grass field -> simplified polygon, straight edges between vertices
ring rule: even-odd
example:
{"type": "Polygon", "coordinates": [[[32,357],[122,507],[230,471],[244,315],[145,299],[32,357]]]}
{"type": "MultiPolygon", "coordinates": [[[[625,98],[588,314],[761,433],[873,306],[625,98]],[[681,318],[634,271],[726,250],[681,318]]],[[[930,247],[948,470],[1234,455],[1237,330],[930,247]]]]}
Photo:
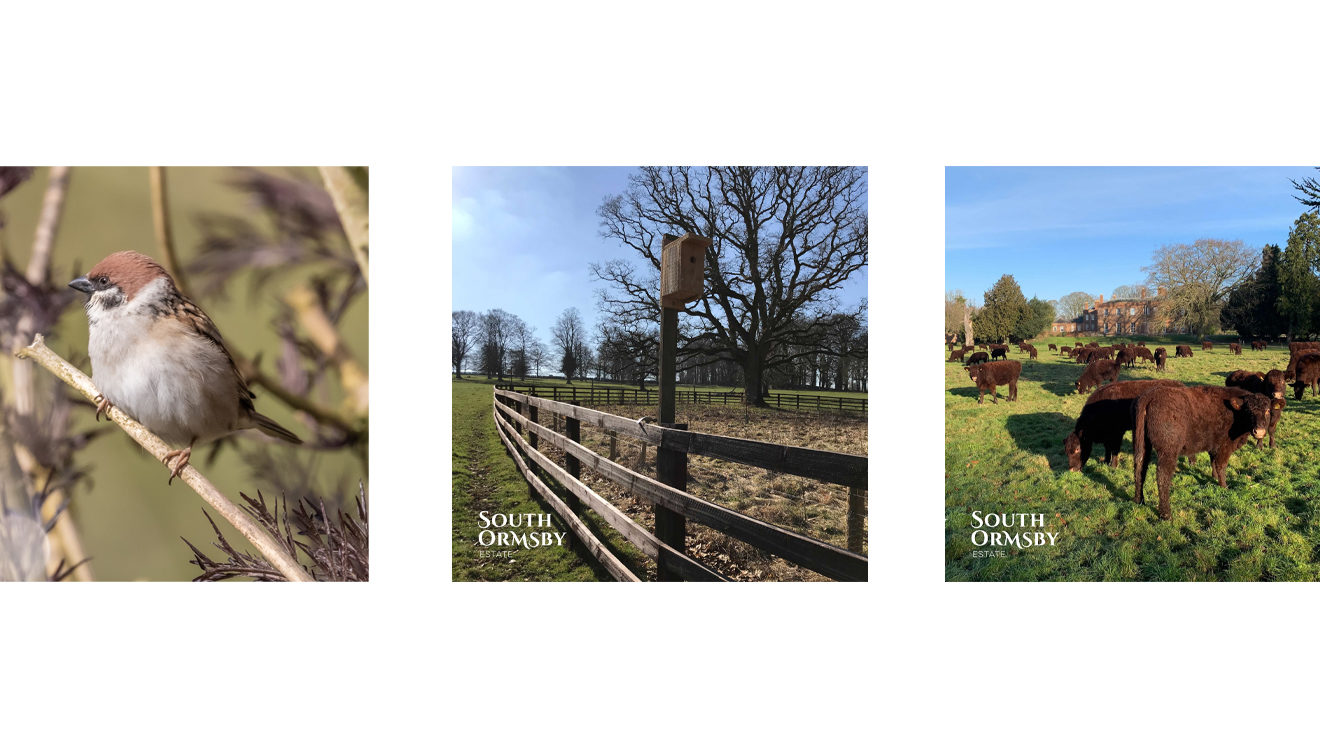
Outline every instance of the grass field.
{"type": "MultiPolygon", "coordinates": [[[[1226,489],[1215,483],[1204,453],[1191,465],[1181,457],[1171,493],[1172,521],[1159,521],[1154,467],[1148,473],[1145,505],[1134,504],[1131,432],[1125,438],[1118,468],[1103,466],[1093,457],[1081,473],[1069,472],[1062,445],[1087,399],[1072,387],[1083,367],[1046,350],[1048,342],[1072,346],[1092,339],[1048,338],[1037,341],[1038,361],[1011,350],[1009,358],[1023,362],[1018,401],[993,404],[988,394],[984,405],[977,405],[977,390],[960,363],[945,363],[946,580],[1318,580],[1320,571],[1320,400],[1308,393],[1300,403],[1289,394],[1273,449],[1248,442],[1229,460],[1226,489]],[[975,555],[993,549],[972,541],[975,524],[972,513],[1044,514],[1045,531],[1057,533],[1056,544],[1025,548],[1001,547],[1002,557],[975,555]]],[[[1192,384],[1224,385],[1224,375],[1235,369],[1262,371],[1287,366],[1287,347],[1231,355],[1225,341],[1206,353],[1190,337],[1142,338],[1152,350],[1162,344],[1170,350],[1166,373],[1156,373],[1150,363],[1124,370],[1119,380],[1165,378],[1192,384]],[[1193,345],[1193,359],[1172,358],[1175,344],[1193,345]]]]}
{"type": "MultiPolygon", "coordinates": [[[[479,511],[544,513],[550,511],[527,497],[527,486],[496,434],[491,415],[491,382],[465,379],[454,383],[453,579],[563,579],[604,578],[603,572],[583,560],[575,564],[543,549],[518,550],[512,559],[483,559],[476,545],[479,511]]],[[[694,455],[689,458],[689,492],[757,518],[842,547],[846,544],[847,488],[694,455]]],[[[686,404],[677,405],[677,418],[692,430],[855,454],[866,454],[866,419],[862,415],[686,404]]],[[[816,581],[822,577],[695,523],[688,523],[688,554],[728,577],[737,580],[816,581]]],[[[651,503],[634,498],[618,486],[584,469],[583,481],[645,528],[654,528],[651,503]]],[[[655,579],[655,565],[588,511],[580,516],[640,578],[655,579]]],[[[637,472],[655,477],[655,448],[619,436],[615,442],[616,461],[637,472]]],[[[608,436],[598,429],[583,427],[581,443],[607,458],[611,454],[608,436]]],[[[654,406],[594,406],[630,418],[653,414],[654,406]]],[[[562,465],[562,452],[545,444],[540,450],[562,465]]],[[[543,425],[555,426],[550,416],[541,416],[543,425]]]]}

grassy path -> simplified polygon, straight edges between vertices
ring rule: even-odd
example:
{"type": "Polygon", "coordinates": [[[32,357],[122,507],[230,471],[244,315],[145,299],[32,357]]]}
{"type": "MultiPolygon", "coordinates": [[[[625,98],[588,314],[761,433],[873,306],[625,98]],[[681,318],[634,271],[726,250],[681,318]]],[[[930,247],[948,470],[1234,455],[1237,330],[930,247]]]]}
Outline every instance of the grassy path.
{"type": "MultiPolygon", "coordinates": [[[[454,581],[589,581],[607,578],[567,547],[553,546],[510,549],[479,546],[478,541],[482,528],[479,520],[480,512],[514,514],[550,514],[550,510],[529,498],[526,484],[500,440],[493,423],[490,386],[456,381],[453,385],[453,435],[452,552],[454,581]],[[491,555],[492,551],[509,551],[509,556],[491,555]]],[[[556,517],[553,531],[566,532],[556,517]]]]}

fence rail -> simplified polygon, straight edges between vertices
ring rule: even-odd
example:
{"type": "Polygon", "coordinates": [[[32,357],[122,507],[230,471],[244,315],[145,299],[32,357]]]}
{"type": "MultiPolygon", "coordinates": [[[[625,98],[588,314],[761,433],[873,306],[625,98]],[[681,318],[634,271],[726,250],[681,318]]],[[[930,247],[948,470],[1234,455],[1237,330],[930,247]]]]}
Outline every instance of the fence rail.
{"type": "Polygon", "coordinates": [[[514,391],[495,389],[493,414],[500,436],[529,483],[565,521],[586,548],[617,580],[637,579],[582,523],[573,505],[580,501],[658,564],[663,579],[668,573],[689,580],[728,581],[721,575],[685,554],[683,537],[662,539],[642,528],[580,481],[578,472],[583,466],[655,505],[833,579],[859,581],[867,580],[867,557],[782,528],[709,502],[620,465],[581,445],[575,437],[581,423],[627,435],[667,450],[703,455],[815,479],[849,487],[849,542],[860,552],[862,523],[865,519],[866,458],[662,427],[514,391]],[[520,455],[524,455],[572,493],[571,502],[560,499],[535,473],[520,455]],[[541,413],[555,413],[565,418],[568,434],[561,434],[537,422],[541,413]],[[536,449],[543,441],[564,451],[566,467],[561,467],[536,449]],[[521,437],[525,428],[529,439],[521,437]]]}
{"type": "MultiPolygon", "coordinates": [[[[508,385],[504,390],[565,402],[571,401],[586,405],[658,405],[659,394],[657,389],[642,390],[607,387],[567,387],[532,385],[508,385]]],[[[867,398],[854,398],[793,393],[770,393],[765,396],[766,403],[772,407],[786,409],[836,410],[846,412],[867,413],[867,398]]],[[[681,389],[676,391],[676,402],[683,403],[736,405],[742,403],[743,396],[742,392],[723,392],[681,389]]]]}

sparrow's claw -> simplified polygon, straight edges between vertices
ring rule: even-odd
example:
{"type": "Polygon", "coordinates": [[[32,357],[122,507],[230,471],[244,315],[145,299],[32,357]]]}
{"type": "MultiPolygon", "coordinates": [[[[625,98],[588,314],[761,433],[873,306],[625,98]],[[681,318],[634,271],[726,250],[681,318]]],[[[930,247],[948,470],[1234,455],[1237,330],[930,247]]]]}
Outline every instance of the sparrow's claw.
{"type": "Polygon", "coordinates": [[[97,400],[96,420],[99,421],[102,414],[106,414],[107,420],[109,420],[108,412],[108,408],[111,407],[111,402],[104,395],[98,395],[97,400]]]}
{"type": "Polygon", "coordinates": [[[171,459],[178,457],[176,464],[171,469],[171,475],[166,485],[172,484],[173,478],[178,477],[183,469],[188,465],[191,453],[191,446],[187,448],[175,450],[168,452],[164,457],[162,461],[168,466],[171,459]]]}

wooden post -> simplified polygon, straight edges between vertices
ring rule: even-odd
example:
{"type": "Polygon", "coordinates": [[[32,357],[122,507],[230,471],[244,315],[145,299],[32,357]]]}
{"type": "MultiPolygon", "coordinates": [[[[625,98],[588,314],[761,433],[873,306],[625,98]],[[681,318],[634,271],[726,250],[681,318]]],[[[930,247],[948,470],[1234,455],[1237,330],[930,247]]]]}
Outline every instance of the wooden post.
{"type": "Polygon", "coordinates": [[[617,461],[617,432],[609,432],[610,438],[610,450],[609,459],[612,461],[617,461]]]}
{"type": "Polygon", "coordinates": [[[847,525],[847,546],[848,550],[859,554],[863,552],[864,527],[867,513],[866,502],[866,490],[855,486],[850,488],[848,504],[847,525]]]}
{"type": "MultiPolygon", "coordinates": [[[[575,442],[580,442],[580,420],[566,417],[566,437],[575,442]]],[[[568,473],[575,479],[580,479],[580,462],[578,458],[565,453],[565,466],[568,473]]],[[[580,510],[580,501],[575,495],[571,494],[564,499],[566,504],[576,515],[580,510]]],[[[578,401],[571,401],[570,405],[579,405],[578,401]]]]}
{"type": "MultiPolygon", "coordinates": [[[[538,436],[535,430],[529,428],[528,433],[528,439],[530,446],[534,449],[538,449],[538,436]]],[[[538,418],[538,408],[534,407],[529,404],[527,418],[533,423],[539,423],[538,418]]]]}
{"type": "MultiPolygon", "coordinates": [[[[663,483],[683,491],[687,491],[687,455],[685,451],[657,447],[657,479],[663,483]]],[[[657,505],[655,509],[655,534],[658,539],[681,553],[685,552],[686,518],[682,515],[657,505]]],[[[662,564],[658,568],[658,581],[678,581],[682,579],[662,564]]],[[[661,423],[664,427],[687,431],[687,424],[661,423]]]]}

